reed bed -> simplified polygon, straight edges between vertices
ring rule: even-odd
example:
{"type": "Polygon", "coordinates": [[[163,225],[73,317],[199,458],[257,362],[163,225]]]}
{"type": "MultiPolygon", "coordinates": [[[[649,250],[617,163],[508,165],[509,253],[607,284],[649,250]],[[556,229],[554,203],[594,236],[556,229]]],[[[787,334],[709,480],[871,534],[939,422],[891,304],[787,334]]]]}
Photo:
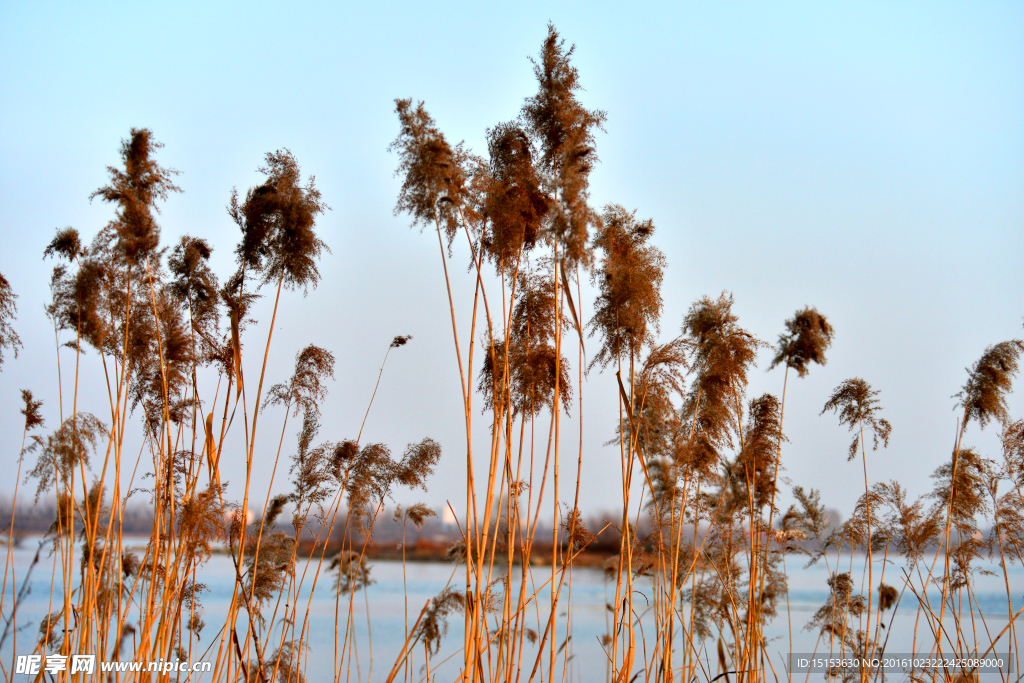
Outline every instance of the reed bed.
{"type": "MultiPolygon", "coordinates": [[[[533,66],[538,88],[513,120],[488,128],[486,157],[449,143],[421,101],[395,100],[399,132],[391,147],[402,184],[395,210],[437,238],[452,330],[465,424],[465,500],[451,503],[462,537],[449,551],[453,572],[446,588],[423,605],[406,602],[404,644],[396,661],[356,660],[357,595],[371,583],[367,551],[385,504],[399,488],[425,489],[440,460],[441,446],[428,436],[397,453],[358,434],[322,441],[320,412],[334,368],[333,352],[311,345],[297,353],[291,378],[266,386],[279,303],[293,292],[315,289],[327,245],[317,235],[316,222],[329,207],[289,150],[267,153],[261,184],[231,198],[227,210],[240,231],[235,271],[222,281],[210,270],[211,244],[193,235],[163,246],[157,221],[159,204],[180,190],[156,157],[161,146],[147,129],[131,129],[107,184],[91,195],[112,207],[113,218],[89,243],[73,228],[59,230],[44,252],[55,261],[50,283],[55,350],[74,349],[74,367],[56,360],[63,390],[55,410],[22,390],[24,428],[16,496],[54,497],[57,512],[27,575],[14,573],[12,520],[0,605],[15,655],[98,654],[103,661],[211,660],[208,673],[37,674],[34,680],[129,680],[304,681],[310,656],[332,660],[333,680],[431,681],[443,648],[455,654],[463,681],[564,681],[570,655],[573,566],[598,537],[618,539],[606,569],[611,589],[603,649],[607,681],[775,681],[797,677],[767,655],[765,629],[788,606],[786,563],[828,563],[829,598],[810,619],[822,652],[869,657],[889,648],[886,629],[897,609],[915,614],[914,642],[899,647],[940,656],[985,656],[998,647],[1017,662],[1016,618],[1006,565],[1024,560],[1024,421],[1012,419],[1006,402],[1024,345],[1013,339],[992,345],[969,370],[957,400],[962,415],[948,458],[936,464],[933,493],[911,501],[900,483],[872,481],[869,462],[892,434],[879,392],[861,377],[841,382],[822,409],[853,435],[847,456],[862,463],[864,491],[847,522],[831,526],[817,491],[796,486],[790,507],[780,507],[787,377],[803,378],[825,362],[835,331],[824,314],[810,307],[794,312],[773,346],[742,327],[728,292],[692,303],[675,338],[661,342],[663,256],[654,223],[619,205],[592,208],[588,188],[605,113],[584,108],[572,50],[551,25],[533,66]],[[584,427],[608,434],[618,448],[622,507],[604,528],[588,528],[579,506],[584,427]],[[1006,577],[1008,626],[979,640],[973,580],[983,557],[997,562],[1006,577]],[[584,423],[584,377],[593,372],[615,373],[619,406],[617,425],[584,423]],[[234,585],[227,614],[204,613],[202,567],[220,547],[231,556],[234,585]],[[316,585],[329,583],[334,593],[334,652],[310,652],[309,610],[316,585]],[[52,572],[49,615],[30,630],[18,612],[34,573],[52,572]],[[762,348],[782,371],[781,394],[747,395],[748,377],[762,348]],[[229,434],[241,432],[246,476],[230,498],[220,470],[229,434]],[[142,500],[153,512],[145,550],[133,551],[123,532],[126,508],[142,500]],[[471,309],[458,311],[450,269],[457,255],[467,259],[473,282],[471,309]],[[1003,453],[988,459],[964,443],[974,428],[999,427],[1003,453]],[[249,486],[255,465],[290,483],[289,493],[275,496],[249,486]],[[253,337],[253,303],[267,294],[274,298],[266,340],[253,337]],[[80,364],[99,359],[107,386],[79,386],[80,364]],[[96,416],[77,407],[85,392],[105,397],[110,411],[96,416]],[[863,552],[868,558],[866,582],[842,567],[863,552]],[[585,318],[581,282],[586,277],[599,294],[585,318]],[[275,459],[256,463],[257,443],[274,443],[275,459]],[[286,446],[288,421],[302,419],[296,445],[286,446]],[[445,639],[451,620],[462,622],[462,643],[445,639]],[[881,556],[893,567],[876,577],[871,559],[881,556]],[[135,454],[125,448],[139,429],[144,446],[135,454]],[[652,616],[654,629],[641,629],[641,612],[652,616]],[[485,433],[487,452],[473,452],[485,433]]],[[[0,275],[0,350],[18,354],[15,294],[0,275]]],[[[930,667],[911,671],[912,680],[972,680],[975,670],[930,667]]],[[[402,530],[420,526],[437,511],[416,503],[392,513],[402,530]]],[[[840,666],[825,675],[846,681],[880,679],[877,668],[840,666]]],[[[378,385],[389,357],[412,339],[397,335],[384,352],[378,385]]],[[[16,679],[14,655],[0,662],[5,680],[16,679]]]]}

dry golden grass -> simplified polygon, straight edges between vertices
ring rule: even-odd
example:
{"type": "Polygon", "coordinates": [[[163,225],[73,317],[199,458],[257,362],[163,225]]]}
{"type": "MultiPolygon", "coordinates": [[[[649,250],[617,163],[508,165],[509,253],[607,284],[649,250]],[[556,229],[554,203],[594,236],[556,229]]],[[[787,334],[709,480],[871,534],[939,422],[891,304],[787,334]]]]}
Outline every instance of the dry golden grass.
{"type": "MultiPolygon", "coordinates": [[[[600,534],[613,530],[618,546],[606,570],[614,589],[604,647],[608,681],[773,681],[786,677],[765,653],[765,627],[788,610],[786,556],[803,554],[829,565],[829,597],[810,621],[830,652],[867,656],[886,646],[885,616],[914,609],[918,625],[912,650],[961,655],[986,653],[1001,638],[1016,643],[1011,585],[1006,581],[1009,626],[982,643],[963,625],[975,617],[971,578],[983,553],[1006,563],[1024,560],[1024,423],[1012,421],[1006,400],[1024,347],[1017,339],[994,345],[974,365],[960,394],[961,424],[949,461],[937,466],[932,495],[912,502],[898,482],[870,482],[866,446],[885,447],[891,432],[876,391],[860,377],[843,381],[823,408],[854,433],[848,456],[863,462],[864,492],[847,523],[831,529],[817,491],[796,487],[788,510],[777,508],[788,370],[802,378],[824,363],[835,333],[825,316],[808,306],[786,321],[770,366],[785,367],[782,395],[747,396],[748,377],[765,343],[741,326],[728,293],[695,301],[672,340],[660,343],[664,255],[655,245],[655,224],[616,204],[597,211],[589,205],[589,180],[605,115],[580,104],[581,81],[563,40],[551,26],[534,66],[538,87],[515,120],[488,130],[488,160],[449,144],[421,101],[395,100],[400,132],[392,145],[402,183],[395,211],[437,232],[460,376],[466,437],[466,494],[449,585],[422,607],[405,603],[405,643],[386,680],[421,680],[409,658],[422,662],[428,680],[452,619],[462,619],[460,681],[557,680],[569,666],[572,568],[600,534]],[[619,423],[585,427],[613,435],[620,455],[621,515],[612,524],[588,529],[580,512],[584,368],[616,372],[619,423]],[[902,562],[905,570],[861,586],[839,567],[842,556],[862,552],[902,562]],[[474,277],[472,308],[458,316],[447,264],[464,235],[474,277]],[[1003,462],[990,461],[962,443],[969,423],[1002,425],[1003,462]],[[649,582],[654,631],[638,630],[636,595],[649,582]],[[589,275],[599,294],[584,321],[580,284],[589,275]],[[576,452],[563,452],[563,419],[582,435],[576,452]],[[474,434],[489,435],[487,453],[473,455],[474,434]],[[718,670],[709,671],[700,650],[716,648],[718,670]],[[575,485],[571,501],[557,496],[565,476],[575,485]],[[942,586],[938,606],[924,594],[932,581],[942,586]],[[537,540],[542,520],[551,520],[550,538],[537,540]],[[536,605],[543,588],[551,594],[544,611],[536,605]],[[983,518],[994,523],[989,538],[979,532],[983,518]]],[[[179,189],[155,157],[161,146],[147,129],[133,129],[121,145],[121,167],[109,169],[110,183],[92,194],[113,206],[113,219],[88,244],[71,228],[59,230],[44,254],[56,259],[48,309],[57,344],[76,349],[71,396],[60,396],[55,430],[46,435],[41,403],[24,390],[22,457],[37,494],[56,497],[56,515],[45,541],[55,549],[50,611],[35,635],[22,635],[19,653],[100,653],[112,659],[212,658],[216,681],[302,681],[307,670],[311,592],[321,580],[335,587],[334,681],[352,680],[355,651],[354,600],[372,581],[366,552],[384,503],[398,487],[425,488],[440,459],[440,446],[428,436],[397,455],[381,443],[319,441],[321,407],[335,364],[331,351],[310,345],[297,354],[292,378],[263,390],[281,291],[315,289],[325,245],[315,225],[328,206],[287,149],[266,154],[265,182],[230,198],[229,213],[240,229],[235,271],[221,284],[208,265],[213,246],[186,235],[169,252],[161,246],[157,204],[179,189]],[[141,498],[125,436],[139,427],[146,441],[134,464],[149,480],[152,529],[141,557],[125,548],[124,516],[129,501],[141,498]],[[290,492],[276,497],[251,490],[256,445],[268,439],[258,418],[274,405],[285,407],[271,478],[289,477],[290,492]],[[226,615],[203,615],[200,570],[220,543],[229,548],[235,583],[226,615]],[[244,432],[246,475],[240,500],[228,500],[219,468],[229,430],[244,432]],[[267,290],[275,293],[268,338],[252,339],[252,303],[267,290]],[[107,386],[79,386],[79,360],[85,352],[99,354],[107,386]],[[98,417],[77,409],[85,391],[108,397],[109,413],[98,417]],[[303,419],[294,453],[281,463],[288,418],[303,419]],[[197,372],[216,377],[215,391],[202,394],[197,372]],[[250,522],[245,513],[262,497],[263,514],[250,522]],[[299,546],[313,555],[299,572],[299,546]],[[276,525],[287,509],[291,530],[276,525]]],[[[15,576],[8,554],[1,596],[5,638],[15,634],[29,576],[15,576]]],[[[0,362],[22,344],[12,327],[16,295],[0,275],[0,362]]],[[[415,504],[393,513],[404,534],[409,523],[419,528],[435,511],[415,504]]],[[[914,680],[968,678],[972,672],[917,672],[914,680]]],[[[832,671],[842,680],[876,680],[875,670],[832,671]]],[[[389,355],[412,339],[397,335],[385,352],[378,385],[389,355]]]]}

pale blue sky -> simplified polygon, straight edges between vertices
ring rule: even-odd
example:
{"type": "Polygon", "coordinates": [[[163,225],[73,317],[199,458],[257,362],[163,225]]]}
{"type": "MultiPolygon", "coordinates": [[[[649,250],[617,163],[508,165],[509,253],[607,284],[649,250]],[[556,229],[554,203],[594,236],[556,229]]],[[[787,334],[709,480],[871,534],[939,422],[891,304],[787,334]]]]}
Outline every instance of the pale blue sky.
{"type": "MultiPolygon", "coordinates": [[[[927,476],[948,453],[955,427],[954,398],[965,371],[988,344],[1024,334],[1024,6],[1019,3],[826,3],[502,4],[156,3],[3,3],[0,7],[0,267],[20,295],[17,328],[27,348],[0,373],[0,490],[11,492],[20,433],[17,390],[26,386],[45,399],[49,426],[58,423],[53,335],[42,313],[50,267],[40,257],[55,228],[72,224],[90,238],[110,217],[109,207],[86,200],[117,159],[118,142],[132,126],[148,126],[165,145],[159,160],[179,170],[184,194],[172,197],[161,216],[165,245],[186,231],[212,241],[218,273],[226,277],[238,232],[223,210],[232,188],[254,185],[264,152],[287,146],[316,180],[332,210],[319,225],[333,253],[322,260],[323,283],[311,296],[286,295],[267,381],[284,379],[297,349],[314,342],[338,354],[337,379],[325,409],[323,439],[351,438],[357,431],[387,343],[397,333],[416,337],[390,359],[364,440],[387,442],[396,450],[429,434],[443,443],[443,469],[423,498],[435,506],[463,498],[464,448],[455,362],[436,241],[391,214],[399,184],[387,146],[396,133],[393,98],[421,98],[450,139],[484,152],[484,128],[511,118],[535,88],[527,56],[537,52],[549,19],[576,48],[586,104],[609,112],[591,188],[593,204],[620,203],[655,221],[657,243],[668,255],[663,336],[676,335],[683,312],[699,296],[731,290],[743,325],[770,342],[796,309],[810,303],[829,316],[838,333],[828,365],[789,385],[784,459],[793,482],[823,489],[829,504],[848,510],[858,491],[859,465],[845,463],[846,435],[831,416],[817,417],[831,389],[847,376],[863,376],[878,389],[895,433],[889,450],[869,461],[873,479],[898,477],[916,494],[929,487],[927,476]]],[[[613,378],[594,374],[584,386],[586,429],[583,504],[599,508],[617,497],[618,453],[601,446],[612,435],[616,399],[613,378]]],[[[752,379],[751,394],[781,391],[782,371],[767,373],[765,361],[752,379]]],[[[466,254],[455,252],[460,322],[468,318],[466,254]]],[[[81,398],[82,407],[104,416],[105,390],[81,398]]],[[[995,429],[967,437],[994,458],[995,429]]],[[[83,382],[97,388],[98,358],[83,358],[83,382]]],[[[567,428],[564,453],[575,464],[576,427],[567,428]]],[[[267,412],[266,436],[279,434],[281,416],[267,412]]],[[[269,466],[257,470],[254,490],[265,491],[269,466]]],[[[228,459],[228,479],[241,481],[241,467],[228,459]]],[[[1011,410],[1024,416],[1020,391],[1011,410]]],[[[63,352],[67,380],[72,356],[63,352]]]]}

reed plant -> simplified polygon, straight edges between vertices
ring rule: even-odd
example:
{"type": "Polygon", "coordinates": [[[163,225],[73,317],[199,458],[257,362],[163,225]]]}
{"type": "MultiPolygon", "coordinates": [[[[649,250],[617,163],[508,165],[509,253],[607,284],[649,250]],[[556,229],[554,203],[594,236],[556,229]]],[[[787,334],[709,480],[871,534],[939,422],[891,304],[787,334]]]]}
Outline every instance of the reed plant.
{"type": "MultiPolygon", "coordinates": [[[[111,221],[87,242],[73,227],[58,230],[43,255],[55,259],[46,314],[53,326],[60,395],[54,412],[24,389],[17,487],[33,481],[36,496],[56,499],[55,517],[26,575],[14,573],[12,512],[0,605],[16,654],[100,654],[106,661],[211,660],[213,671],[190,679],[271,683],[311,680],[311,607],[318,584],[334,592],[332,680],[435,681],[443,648],[454,648],[458,681],[564,681],[573,667],[573,575],[583,553],[610,538],[608,631],[600,643],[608,681],[792,681],[795,675],[769,655],[767,630],[785,603],[790,649],[794,640],[786,561],[794,554],[827,565],[827,598],[806,625],[829,652],[867,658],[885,651],[896,611],[914,613],[913,651],[981,657],[1002,647],[1017,661],[1016,618],[1008,566],[1024,559],[1024,422],[1012,418],[1008,401],[1024,344],[1015,339],[990,346],[970,369],[957,401],[962,412],[950,458],[938,464],[931,493],[913,501],[899,482],[872,482],[867,459],[889,441],[893,426],[881,415],[880,392],[859,377],[842,381],[823,406],[854,434],[846,460],[860,459],[864,490],[846,523],[832,524],[816,490],[797,486],[784,493],[785,417],[789,370],[802,379],[825,360],[837,331],[813,306],[797,310],[773,347],[742,326],[730,292],[695,300],[671,340],[662,338],[665,258],[654,222],[617,203],[592,208],[589,184],[605,112],[585,108],[571,48],[551,25],[532,66],[538,87],[515,118],[486,130],[487,157],[448,141],[422,101],[396,99],[397,212],[437,237],[461,393],[466,460],[445,462],[447,473],[465,477],[465,500],[449,503],[461,536],[449,553],[452,574],[442,590],[421,606],[409,601],[406,533],[438,513],[422,504],[400,507],[390,516],[401,528],[404,604],[402,646],[395,661],[374,661],[370,597],[374,530],[398,488],[424,490],[441,461],[441,446],[429,436],[396,453],[385,443],[365,443],[362,435],[389,357],[413,338],[397,335],[388,345],[358,433],[322,440],[322,410],[336,366],[333,351],[309,344],[296,354],[291,376],[266,388],[277,316],[290,292],[315,290],[328,246],[317,231],[328,204],[288,149],[266,153],[260,185],[230,196],[227,212],[240,231],[232,272],[221,281],[210,266],[213,244],[190,234],[164,247],[158,220],[160,204],[181,190],[156,158],[161,147],[149,129],[131,129],[107,183],[91,195],[112,207],[111,221]],[[583,397],[588,373],[614,373],[618,420],[590,426],[618,448],[621,506],[611,521],[588,527],[580,507],[585,432],[583,397]],[[997,634],[987,627],[973,587],[983,558],[996,562],[1004,574],[1008,625],[997,634]],[[231,561],[230,600],[223,614],[204,611],[203,567],[220,551],[231,561]],[[33,573],[52,563],[47,613],[33,635],[19,613],[33,573]],[[784,370],[780,395],[748,396],[749,379],[765,349],[784,370]],[[964,444],[969,425],[1001,427],[999,461],[964,444]],[[125,534],[126,509],[136,503],[153,511],[149,537],[138,547],[125,534]],[[468,310],[460,310],[453,261],[465,257],[473,289],[468,310]],[[273,293],[266,339],[254,337],[256,300],[273,293]],[[106,387],[80,385],[81,363],[99,361],[106,387]],[[245,480],[230,487],[221,474],[225,459],[245,463],[245,480]],[[100,396],[102,416],[78,408],[86,392],[100,396]],[[359,643],[358,593],[363,597],[368,643],[359,643]],[[587,317],[582,298],[584,277],[598,294],[587,317]],[[254,467],[270,472],[267,491],[253,490],[254,467]],[[286,447],[289,420],[302,416],[295,445],[286,447]],[[445,640],[454,619],[462,621],[461,644],[445,640]],[[852,563],[866,556],[866,576],[858,581],[852,563]],[[267,419],[281,419],[281,430],[265,436],[267,419]],[[885,558],[876,582],[874,558],[885,558]]],[[[0,275],[0,363],[22,346],[13,326],[16,294],[0,275]]],[[[934,667],[911,672],[913,681],[968,680],[975,672],[934,667]]],[[[878,680],[879,669],[843,665],[825,675],[845,680],[878,680]]],[[[116,680],[171,680],[163,673],[118,676],[116,680]]],[[[5,679],[14,678],[14,659],[0,662],[5,679]]]]}

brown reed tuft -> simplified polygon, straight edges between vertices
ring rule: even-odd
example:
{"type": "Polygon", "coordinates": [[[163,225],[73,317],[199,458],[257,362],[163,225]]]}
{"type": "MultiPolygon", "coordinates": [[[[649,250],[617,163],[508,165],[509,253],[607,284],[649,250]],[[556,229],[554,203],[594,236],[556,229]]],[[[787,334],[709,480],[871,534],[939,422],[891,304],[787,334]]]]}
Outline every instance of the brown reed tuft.
{"type": "Polygon", "coordinates": [[[40,411],[43,404],[42,400],[35,400],[31,391],[27,389],[21,389],[21,396],[24,405],[20,412],[25,417],[24,431],[28,432],[34,429],[44,427],[45,421],[40,411]]]}
{"type": "Polygon", "coordinates": [[[588,530],[581,514],[578,508],[575,507],[568,511],[563,520],[562,526],[566,534],[564,538],[571,553],[575,553],[580,551],[592,542],[596,537],[588,530]]]}
{"type": "Polygon", "coordinates": [[[296,354],[295,371],[288,382],[274,385],[269,389],[263,406],[264,410],[270,405],[283,405],[294,410],[292,415],[296,416],[301,412],[320,416],[319,404],[326,397],[327,391],[324,381],[328,378],[334,379],[334,356],[328,351],[314,345],[309,345],[296,354]]]}
{"type": "Polygon", "coordinates": [[[592,276],[599,288],[594,315],[589,324],[591,334],[600,333],[601,347],[589,365],[603,367],[624,357],[631,359],[638,357],[642,348],[652,344],[659,329],[659,321],[663,303],[660,291],[666,261],[662,251],[647,243],[654,232],[653,220],[637,221],[635,214],[618,205],[610,205],[605,208],[602,223],[592,244],[603,253],[597,272],[592,276]]]}
{"type": "Polygon", "coordinates": [[[17,313],[16,301],[17,297],[7,279],[0,273],[0,367],[2,367],[4,350],[8,350],[13,352],[16,359],[22,344],[20,338],[11,325],[17,313]]]}
{"type": "Polygon", "coordinates": [[[69,226],[62,229],[58,229],[55,236],[48,245],[44,251],[44,258],[52,256],[59,256],[70,262],[72,262],[87,254],[87,250],[83,246],[79,233],[75,228],[69,226]]]}
{"type": "Polygon", "coordinates": [[[500,271],[510,272],[514,269],[522,254],[530,252],[537,243],[543,223],[551,208],[551,198],[544,190],[534,160],[533,146],[527,133],[520,124],[513,122],[496,125],[486,133],[490,162],[484,192],[483,205],[480,212],[486,219],[486,227],[481,239],[484,254],[492,260],[500,271]]]}
{"type": "Polygon", "coordinates": [[[350,594],[374,584],[374,580],[370,578],[370,567],[366,564],[364,555],[353,551],[343,551],[333,558],[329,568],[338,572],[336,579],[336,592],[340,594],[350,594]]]}
{"type": "Polygon", "coordinates": [[[262,667],[263,672],[276,672],[276,683],[305,683],[305,677],[303,673],[303,662],[300,649],[309,649],[304,646],[300,648],[293,640],[283,644],[264,660],[262,667]]]}
{"type": "Polygon", "coordinates": [[[225,536],[226,531],[224,522],[223,489],[211,483],[208,487],[192,495],[186,497],[182,502],[178,515],[178,536],[182,541],[182,547],[199,562],[204,561],[212,552],[214,543],[225,536]]]}
{"type": "Polygon", "coordinates": [[[565,42],[551,23],[537,60],[531,59],[539,90],[524,103],[521,116],[541,153],[539,165],[545,175],[545,185],[555,198],[544,227],[545,239],[558,246],[568,265],[589,266],[592,258],[588,248],[588,230],[599,225],[600,217],[588,206],[590,174],[598,160],[595,149],[595,131],[602,128],[607,115],[602,111],[585,109],[576,96],[583,90],[577,69],[570,63],[576,46],[565,48],[565,42]]]}
{"type": "Polygon", "coordinates": [[[841,640],[848,636],[849,628],[847,621],[849,617],[858,618],[867,611],[867,602],[864,596],[854,592],[855,584],[849,573],[835,573],[826,581],[831,591],[825,604],[817,610],[809,623],[808,628],[817,627],[823,636],[837,635],[841,640]]]}
{"type": "Polygon", "coordinates": [[[398,483],[409,488],[420,488],[426,491],[426,480],[432,473],[441,456],[441,447],[437,442],[428,437],[417,443],[409,444],[396,468],[395,478],[398,483]]]}
{"type": "Polygon", "coordinates": [[[122,139],[120,154],[124,169],[108,167],[111,182],[90,194],[90,199],[97,197],[108,203],[115,203],[117,207],[115,219],[104,229],[116,240],[115,251],[130,264],[138,264],[155,253],[159,245],[160,230],[153,213],[160,212],[156,204],[157,200],[165,200],[171,192],[181,192],[181,188],[173,184],[172,179],[179,172],[160,166],[153,157],[163,144],[155,141],[149,129],[131,128],[129,138],[122,139]]]}
{"type": "Polygon", "coordinates": [[[64,610],[60,609],[45,616],[41,621],[38,629],[39,645],[44,652],[50,649],[58,650],[61,646],[63,642],[63,634],[59,627],[63,625],[64,610]]]}
{"type": "Polygon", "coordinates": [[[739,411],[747,383],[749,370],[755,361],[757,349],[767,345],[738,326],[738,318],[732,313],[733,299],[732,294],[724,293],[714,300],[706,296],[692,305],[682,321],[683,342],[690,352],[690,366],[694,379],[684,401],[682,413],[693,435],[681,449],[681,462],[700,476],[709,478],[722,458],[721,451],[732,446],[741,425],[739,411]]]}
{"type": "MultiPolygon", "coordinates": [[[[877,450],[880,444],[887,447],[891,431],[891,425],[886,419],[879,417],[880,402],[877,398],[881,391],[872,389],[866,381],[860,378],[846,379],[835,389],[820,414],[831,411],[838,413],[840,425],[846,425],[851,432],[863,425],[871,433],[873,440],[873,449],[877,450]]],[[[848,461],[854,459],[860,446],[861,433],[856,433],[848,450],[848,461]]]]}
{"type": "Polygon", "coordinates": [[[61,427],[44,439],[41,452],[33,469],[28,473],[26,480],[35,478],[38,482],[36,500],[46,491],[50,490],[59,478],[62,484],[70,482],[73,473],[80,463],[88,467],[90,454],[95,451],[97,445],[107,430],[105,424],[88,412],[80,412],[65,420],[61,427]]]}
{"type": "Polygon", "coordinates": [[[924,501],[919,499],[911,503],[906,500],[906,491],[896,480],[888,483],[882,482],[875,485],[875,489],[889,510],[889,514],[884,521],[884,535],[893,541],[898,552],[906,558],[912,567],[923,557],[927,549],[938,539],[943,531],[937,509],[925,509],[924,501]]]}
{"type": "Polygon", "coordinates": [[[323,200],[312,175],[302,184],[300,166],[290,151],[286,148],[265,154],[265,165],[256,170],[267,177],[263,184],[248,191],[244,202],[239,203],[237,191],[233,192],[228,210],[232,218],[242,231],[242,239],[235,251],[239,264],[250,272],[260,275],[264,284],[279,281],[290,289],[301,289],[305,294],[310,286],[315,288],[320,278],[317,261],[323,251],[330,251],[326,244],[316,235],[315,224],[318,216],[330,208],[323,200]]]}
{"type": "Polygon", "coordinates": [[[786,321],[787,332],[779,336],[776,355],[773,359],[769,369],[783,364],[797,371],[799,377],[804,377],[809,371],[808,365],[813,362],[822,365],[826,364],[826,352],[831,345],[834,334],[834,330],[825,317],[812,307],[806,307],[796,313],[794,317],[786,321]]]}
{"type": "Polygon", "coordinates": [[[422,528],[428,518],[436,517],[437,513],[422,503],[418,503],[404,508],[400,505],[397,507],[393,516],[394,521],[411,522],[418,528],[422,528]]]}
{"type": "Polygon", "coordinates": [[[403,178],[394,214],[406,212],[412,216],[414,225],[426,225],[436,221],[451,245],[459,225],[459,210],[464,204],[470,158],[461,145],[452,148],[427,112],[422,101],[413,106],[413,99],[396,99],[396,112],[400,125],[400,133],[387,149],[398,154],[400,163],[394,174],[403,178]]]}
{"type": "Polygon", "coordinates": [[[877,485],[873,489],[860,495],[849,518],[842,526],[838,533],[844,542],[852,548],[870,549],[874,551],[881,550],[891,541],[887,533],[888,529],[887,525],[878,523],[882,517],[881,510],[884,502],[884,498],[877,485]]]}
{"type": "Polygon", "coordinates": [[[273,529],[277,516],[283,508],[285,497],[280,497],[273,500],[264,520],[264,530],[261,535],[258,522],[247,533],[247,546],[245,556],[245,563],[247,579],[245,589],[255,603],[257,614],[251,615],[262,620],[262,616],[259,612],[261,605],[279,594],[294,571],[294,539],[283,533],[267,533],[267,529],[273,529]]]}
{"type": "Polygon", "coordinates": [[[971,562],[980,556],[984,541],[978,526],[978,519],[987,515],[992,511],[987,499],[986,472],[990,462],[984,459],[972,448],[961,448],[946,462],[938,467],[932,475],[935,485],[930,495],[935,501],[933,511],[936,515],[948,513],[952,532],[955,532],[955,545],[952,537],[948,540],[953,567],[951,588],[955,589],[967,585],[971,574],[971,562]]]}
{"type": "Polygon", "coordinates": [[[206,240],[186,235],[179,240],[172,251],[168,261],[168,268],[172,277],[169,286],[170,293],[189,313],[192,328],[200,335],[200,339],[211,344],[218,334],[219,320],[218,304],[220,300],[218,282],[216,276],[209,266],[209,260],[212,254],[212,248],[206,240]]]}
{"type": "Polygon", "coordinates": [[[765,394],[750,401],[748,410],[749,420],[745,433],[743,447],[737,459],[737,464],[742,473],[745,485],[752,491],[753,504],[757,510],[774,503],[777,477],[777,460],[778,446],[781,441],[787,441],[780,428],[780,401],[772,394],[765,394]]]}
{"type": "Polygon", "coordinates": [[[1012,388],[1012,381],[1018,371],[1020,355],[1024,349],[1024,342],[1017,340],[1011,340],[988,347],[980,358],[968,371],[968,380],[956,396],[959,400],[959,406],[964,408],[964,426],[970,420],[977,420],[983,428],[992,418],[1004,423],[1008,418],[1006,396],[1012,388]]]}
{"type": "Polygon", "coordinates": [[[1024,420],[1005,421],[1000,438],[1007,475],[1018,488],[1024,485],[1024,420]]]}
{"type": "Polygon", "coordinates": [[[370,444],[357,451],[354,442],[344,442],[335,447],[332,458],[332,469],[341,474],[341,479],[346,482],[346,491],[350,511],[354,514],[362,533],[370,533],[375,510],[391,495],[392,488],[396,483],[411,488],[418,487],[426,489],[426,478],[431,474],[441,455],[440,445],[426,437],[423,441],[409,445],[400,460],[396,461],[392,458],[390,450],[383,444],[370,444]]]}
{"type": "MultiPolygon", "coordinates": [[[[486,353],[481,368],[478,388],[484,399],[484,412],[493,410],[498,395],[500,401],[508,401],[514,415],[535,416],[543,407],[550,407],[553,402],[557,375],[562,409],[568,413],[572,402],[572,387],[569,376],[570,365],[565,358],[556,359],[555,344],[555,282],[550,272],[520,274],[510,322],[510,336],[507,345],[504,339],[493,339],[494,354],[486,353]],[[508,367],[509,378],[504,377],[508,367]]],[[[570,321],[563,314],[560,324],[567,330],[570,321]]]]}
{"type": "Polygon", "coordinates": [[[893,608],[895,606],[898,599],[899,593],[895,587],[883,583],[879,585],[879,609],[883,612],[893,608]]]}
{"type": "Polygon", "coordinates": [[[311,412],[306,412],[298,438],[298,447],[291,464],[289,471],[294,480],[294,490],[287,499],[296,505],[293,517],[293,527],[300,532],[311,509],[321,504],[332,495],[337,478],[335,474],[332,458],[335,446],[329,443],[313,448],[312,443],[320,427],[317,415],[311,412]]]}
{"type": "Polygon", "coordinates": [[[448,616],[462,611],[465,607],[466,601],[465,594],[447,587],[432,599],[416,632],[416,638],[422,641],[431,655],[436,655],[439,651],[441,642],[448,631],[448,616]]]}
{"type": "Polygon", "coordinates": [[[780,520],[781,526],[784,531],[798,531],[806,538],[816,541],[818,545],[817,549],[804,551],[799,545],[792,548],[798,552],[806,552],[810,557],[807,566],[811,566],[823,557],[829,541],[831,525],[820,499],[820,492],[813,489],[807,492],[802,486],[795,486],[792,491],[796,503],[790,506],[780,520]]]}

